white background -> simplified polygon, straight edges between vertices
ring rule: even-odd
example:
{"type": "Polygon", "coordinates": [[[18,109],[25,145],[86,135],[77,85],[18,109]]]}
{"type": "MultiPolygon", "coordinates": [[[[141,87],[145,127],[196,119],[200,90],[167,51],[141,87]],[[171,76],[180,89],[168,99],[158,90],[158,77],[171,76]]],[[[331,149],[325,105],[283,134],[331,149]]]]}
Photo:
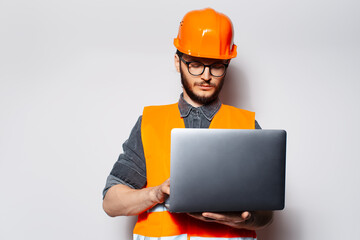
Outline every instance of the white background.
{"type": "Polygon", "coordinates": [[[360,2],[355,0],[299,0],[295,1],[277,0],[176,1],[64,0],[60,1],[38,0],[0,0],[0,239],[90,239],[130,239],[134,218],[123,217],[111,218],[102,211],[102,191],[107,176],[121,151],[121,146],[128,136],[144,106],[176,102],[181,91],[178,74],[173,65],[174,48],[172,43],[177,34],[179,22],[187,11],[210,6],[227,14],[234,22],[235,42],[238,46],[238,57],[232,61],[223,95],[223,102],[257,112],[257,119],[263,128],[284,128],[288,133],[286,209],[276,213],[274,223],[267,229],[259,232],[259,239],[294,240],[317,239],[357,239],[359,235],[360,215],[359,167],[360,77],[360,2]]]}

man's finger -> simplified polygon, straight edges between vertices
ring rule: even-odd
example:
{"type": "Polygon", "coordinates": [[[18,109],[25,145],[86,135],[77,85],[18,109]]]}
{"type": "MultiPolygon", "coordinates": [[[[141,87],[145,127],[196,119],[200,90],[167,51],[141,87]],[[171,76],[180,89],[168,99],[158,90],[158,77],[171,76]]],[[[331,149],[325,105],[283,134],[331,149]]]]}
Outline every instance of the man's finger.
{"type": "Polygon", "coordinates": [[[203,221],[210,222],[215,222],[216,220],[211,218],[205,217],[200,213],[187,213],[188,215],[192,217],[203,221]]]}
{"type": "Polygon", "coordinates": [[[170,179],[168,179],[163,183],[162,187],[162,191],[168,195],[170,195],[170,179]]]}
{"type": "Polygon", "coordinates": [[[164,186],[164,190],[163,188],[164,193],[167,193],[165,194],[170,195],[170,186],[164,186]]]}
{"type": "Polygon", "coordinates": [[[238,222],[243,222],[249,219],[251,216],[250,212],[244,211],[246,212],[238,213],[220,213],[206,212],[202,213],[203,218],[204,217],[213,219],[217,221],[222,221],[235,222],[240,223],[238,222]]]}
{"type": "Polygon", "coordinates": [[[248,220],[251,216],[251,213],[247,211],[246,211],[242,213],[241,216],[244,220],[248,220]]]}
{"type": "Polygon", "coordinates": [[[226,221],[227,217],[226,219],[226,215],[217,213],[207,212],[206,212],[202,213],[202,215],[203,217],[213,219],[219,221],[226,221]]]}

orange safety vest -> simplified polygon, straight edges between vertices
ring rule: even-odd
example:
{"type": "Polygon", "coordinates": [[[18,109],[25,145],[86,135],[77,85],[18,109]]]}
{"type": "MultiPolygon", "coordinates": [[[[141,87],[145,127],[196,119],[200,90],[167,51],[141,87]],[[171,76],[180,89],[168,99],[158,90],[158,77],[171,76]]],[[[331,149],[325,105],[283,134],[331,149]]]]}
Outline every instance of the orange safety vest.
{"type": "MultiPolygon", "coordinates": [[[[182,239],[186,240],[193,239],[201,239],[202,237],[213,238],[249,239],[256,238],[255,231],[240,229],[235,229],[222,224],[201,221],[182,213],[169,213],[162,204],[154,207],[140,214],[134,229],[134,239],[182,239]]],[[[170,177],[170,142],[171,130],[174,128],[185,128],[184,122],[180,115],[177,103],[168,105],[145,107],[143,112],[141,130],[141,134],[145,157],[146,161],[147,187],[153,187],[161,184],[170,177]]],[[[221,105],[220,109],[214,117],[209,128],[236,129],[255,129],[255,113],[226,105],[221,105]]]]}

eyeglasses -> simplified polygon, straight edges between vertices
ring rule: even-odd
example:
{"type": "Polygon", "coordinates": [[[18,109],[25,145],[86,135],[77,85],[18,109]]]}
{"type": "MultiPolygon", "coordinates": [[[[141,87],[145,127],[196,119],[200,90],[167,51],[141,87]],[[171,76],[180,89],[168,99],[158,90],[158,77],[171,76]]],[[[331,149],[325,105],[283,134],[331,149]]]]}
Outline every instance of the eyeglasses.
{"type": "Polygon", "coordinates": [[[221,63],[215,63],[208,65],[206,65],[200,62],[194,61],[186,61],[180,56],[179,56],[182,62],[183,62],[187,65],[189,73],[194,76],[198,76],[202,74],[205,70],[206,67],[209,67],[210,71],[210,74],[215,77],[221,77],[224,75],[229,64],[221,63]]]}

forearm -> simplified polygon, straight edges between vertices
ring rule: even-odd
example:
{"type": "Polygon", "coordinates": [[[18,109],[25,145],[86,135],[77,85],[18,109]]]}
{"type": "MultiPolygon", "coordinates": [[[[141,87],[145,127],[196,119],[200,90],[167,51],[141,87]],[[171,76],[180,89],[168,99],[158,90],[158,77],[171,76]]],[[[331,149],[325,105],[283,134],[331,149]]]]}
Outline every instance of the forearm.
{"type": "Polygon", "coordinates": [[[108,191],[103,201],[103,206],[104,210],[108,215],[112,217],[119,216],[124,216],[137,215],[144,211],[145,211],[158,203],[158,199],[154,195],[154,188],[133,189],[125,185],[119,184],[111,187],[108,191]]]}

